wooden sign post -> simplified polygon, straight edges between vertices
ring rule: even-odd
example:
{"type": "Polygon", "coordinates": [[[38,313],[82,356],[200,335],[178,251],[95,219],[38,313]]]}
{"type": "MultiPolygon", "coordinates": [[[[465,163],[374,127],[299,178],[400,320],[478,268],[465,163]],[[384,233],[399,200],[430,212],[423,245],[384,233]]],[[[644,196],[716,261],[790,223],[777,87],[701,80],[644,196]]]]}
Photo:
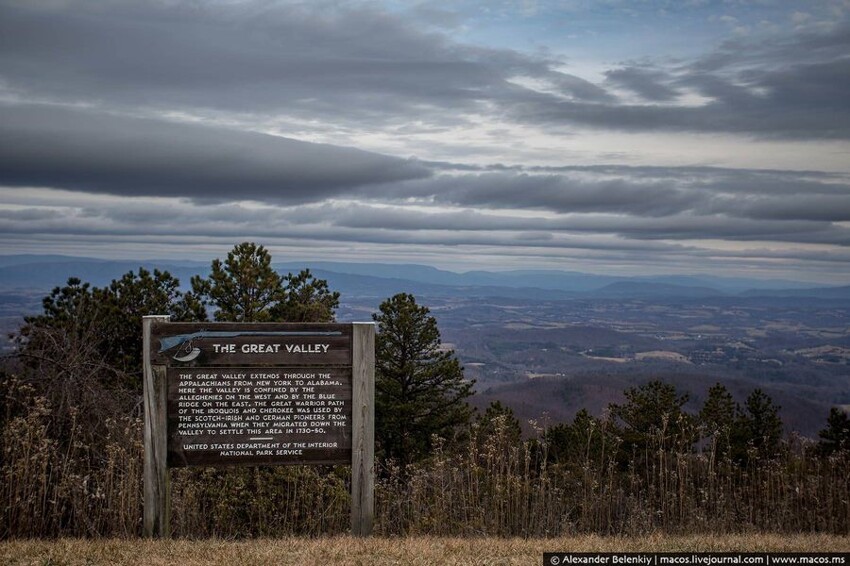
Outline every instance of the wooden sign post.
{"type": "Polygon", "coordinates": [[[166,375],[166,367],[162,365],[153,365],[151,359],[151,328],[154,323],[167,323],[169,316],[144,316],[143,321],[143,397],[145,419],[144,424],[144,506],[143,528],[145,536],[163,538],[170,537],[170,476],[166,463],[167,445],[166,394],[167,390],[166,375]]]}
{"type": "Polygon", "coordinates": [[[169,467],[200,465],[212,466],[282,464],[350,464],[352,468],[352,534],[367,537],[372,531],[374,508],[374,414],[375,328],[373,323],[337,324],[231,323],[170,323],[167,316],[144,317],[145,487],[144,535],[154,537],[170,536],[169,467]]]}
{"type": "Polygon", "coordinates": [[[352,424],[353,428],[352,443],[351,531],[354,536],[369,536],[372,530],[374,513],[374,442],[375,422],[374,418],[375,360],[375,327],[373,323],[354,323],[353,328],[353,343],[352,424]]]}

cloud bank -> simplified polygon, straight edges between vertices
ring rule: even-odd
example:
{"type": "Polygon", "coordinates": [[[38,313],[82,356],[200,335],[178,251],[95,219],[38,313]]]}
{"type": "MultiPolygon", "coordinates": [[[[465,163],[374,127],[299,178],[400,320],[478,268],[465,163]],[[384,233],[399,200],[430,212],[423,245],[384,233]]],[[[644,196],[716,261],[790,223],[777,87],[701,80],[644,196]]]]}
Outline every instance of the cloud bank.
{"type": "MultiPolygon", "coordinates": [[[[489,268],[533,262],[601,270],[650,265],[681,271],[717,268],[744,271],[749,267],[785,277],[817,275],[821,281],[850,282],[845,267],[850,230],[850,25],[841,5],[829,5],[831,17],[795,18],[793,12],[763,26],[778,11],[752,12],[752,25],[705,6],[705,21],[736,22],[734,32],[698,53],[633,58],[625,45],[618,60],[577,64],[545,30],[554,7],[544,3],[538,12],[512,14],[540,32],[538,49],[522,49],[502,37],[488,36],[481,14],[367,3],[211,2],[6,2],[0,5],[0,231],[8,241],[0,252],[45,251],[56,237],[83,250],[119,240],[127,251],[154,244],[167,255],[186,245],[251,238],[316,249],[334,245],[355,246],[360,256],[442,258],[457,265],[487,257],[489,268]],[[689,163],[681,155],[693,155],[707,156],[689,163]]],[[[576,5],[571,19],[600,8],[576,5]]]]}

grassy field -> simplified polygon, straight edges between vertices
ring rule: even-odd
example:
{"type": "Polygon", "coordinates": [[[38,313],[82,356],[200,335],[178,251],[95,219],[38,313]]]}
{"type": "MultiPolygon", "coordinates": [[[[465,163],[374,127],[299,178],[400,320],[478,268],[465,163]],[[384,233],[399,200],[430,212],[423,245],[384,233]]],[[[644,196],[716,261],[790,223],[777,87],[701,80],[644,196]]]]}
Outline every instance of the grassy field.
{"type": "Polygon", "coordinates": [[[234,565],[312,564],[542,564],[542,552],[563,551],[581,552],[640,551],[828,551],[850,552],[850,538],[824,535],[753,535],[652,536],[637,538],[587,536],[546,539],[458,538],[417,537],[356,539],[349,537],[264,539],[243,541],[203,540],[196,541],[176,540],[169,541],[60,539],[56,540],[15,540],[0,543],[0,564],[19,565],[111,564],[156,566],[169,564],[192,565],[223,564],[234,565]]]}

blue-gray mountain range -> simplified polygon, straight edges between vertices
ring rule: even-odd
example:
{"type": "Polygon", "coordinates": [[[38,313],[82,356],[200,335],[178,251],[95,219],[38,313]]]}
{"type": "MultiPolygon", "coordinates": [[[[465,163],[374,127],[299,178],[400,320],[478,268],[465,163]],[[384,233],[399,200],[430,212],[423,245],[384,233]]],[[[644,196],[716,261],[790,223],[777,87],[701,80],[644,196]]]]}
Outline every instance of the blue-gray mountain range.
{"type": "MultiPolygon", "coordinates": [[[[677,297],[686,298],[736,296],[804,297],[842,299],[850,299],[850,286],[834,287],[816,287],[799,281],[754,279],[697,275],[673,275],[638,277],[623,277],[554,270],[470,271],[461,273],[415,264],[352,263],[312,261],[275,263],[278,272],[287,273],[309,267],[316,276],[328,280],[331,288],[346,295],[384,297],[399,292],[440,296],[485,296],[560,299],[589,297],[600,298],[630,298],[677,297]]],[[[209,273],[209,262],[186,260],[109,260],[58,255],[0,255],[0,289],[47,289],[64,284],[69,277],[76,277],[97,286],[103,286],[127,272],[142,267],[170,271],[185,287],[193,275],[209,273]]]]}

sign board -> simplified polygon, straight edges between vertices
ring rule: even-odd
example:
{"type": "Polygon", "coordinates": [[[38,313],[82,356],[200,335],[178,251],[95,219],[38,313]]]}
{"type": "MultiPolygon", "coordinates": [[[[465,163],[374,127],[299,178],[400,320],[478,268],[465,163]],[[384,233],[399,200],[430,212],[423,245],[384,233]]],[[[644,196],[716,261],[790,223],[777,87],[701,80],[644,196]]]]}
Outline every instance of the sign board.
{"type": "Polygon", "coordinates": [[[317,370],[294,367],[263,367],[229,368],[208,368],[169,368],[167,373],[168,385],[168,466],[255,464],[349,464],[351,459],[351,368],[321,368],[317,370]]]}
{"type": "Polygon", "coordinates": [[[144,317],[145,404],[145,533],[163,535],[168,532],[168,468],[197,465],[214,466],[283,464],[352,464],[352,529],[355,534],[368,534],[371,529],[374,446],[374,324],[204,323],[169,323],[167,317],[144,317]]]}
{"type": "Polygon", "coordinates": [[[172,467],[195,465],[317,464],[351,464],[352,370],[351,325],[337,324],[305,325],[283,324],[174,324],[155,326],[152,332],[152,362],[167,366],[167,415],[168,437],[167,466],[172,467]]]}

